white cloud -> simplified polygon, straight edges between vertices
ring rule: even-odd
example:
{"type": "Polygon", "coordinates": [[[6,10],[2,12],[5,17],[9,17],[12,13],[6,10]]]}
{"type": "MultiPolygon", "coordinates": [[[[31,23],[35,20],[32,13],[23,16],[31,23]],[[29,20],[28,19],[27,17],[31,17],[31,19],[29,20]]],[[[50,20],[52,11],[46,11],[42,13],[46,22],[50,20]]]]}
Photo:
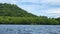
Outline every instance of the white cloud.
{"type": "Polygon", "coordinates": [[[0,0],[0,3],[13,3],[13,1],[9,0],[0,0]]]}
{"type": "Polygon", "coordinates": [[[46,10],[46,13],[60,13],[60,8],[53,8],[55,9],[50,9],[46,10]]]}
{"type": "Polygon", "coordinates": [[[55,4],[56,3],[60,3],[60,0],[42,0],[42,3],[50,3],[55,4]]]}
{"type": "Polygon", "coordinates": [[[56,8],[52,9],[44,10],[44,12],[40,12],[44,15],[50,17],[60,17],[60,8],[56,8]]]}

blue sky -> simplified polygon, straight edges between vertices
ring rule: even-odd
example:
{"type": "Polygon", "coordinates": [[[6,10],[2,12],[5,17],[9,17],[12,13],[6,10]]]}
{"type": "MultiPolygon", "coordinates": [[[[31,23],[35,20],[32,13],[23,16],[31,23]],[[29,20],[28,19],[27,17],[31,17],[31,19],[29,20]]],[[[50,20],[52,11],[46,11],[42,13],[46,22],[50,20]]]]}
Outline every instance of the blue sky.
{"type": "Polygon", "coordinates": [[[0,3],[9,3],[16,4],[23,9],[29,12],[30,13],[32,13],[39,16],[39,15],[51,17],[60,17],[60,0],[0,0],[0,3]]]}

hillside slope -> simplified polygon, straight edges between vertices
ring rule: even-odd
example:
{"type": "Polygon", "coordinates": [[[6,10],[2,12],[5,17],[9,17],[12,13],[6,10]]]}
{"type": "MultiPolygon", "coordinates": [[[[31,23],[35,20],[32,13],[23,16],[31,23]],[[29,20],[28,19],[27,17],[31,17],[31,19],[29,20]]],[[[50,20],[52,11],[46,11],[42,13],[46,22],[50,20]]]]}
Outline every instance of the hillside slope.
{"type": "Polygon", "coordinates": [[[19,17],[17,16],[22,17],[28,17],[37,16],[32,14],[30,13],[29,13],[26,11],[18,7],[17,5],[4,3],[0,3],[0,16],[15,16],[19,17]]]}

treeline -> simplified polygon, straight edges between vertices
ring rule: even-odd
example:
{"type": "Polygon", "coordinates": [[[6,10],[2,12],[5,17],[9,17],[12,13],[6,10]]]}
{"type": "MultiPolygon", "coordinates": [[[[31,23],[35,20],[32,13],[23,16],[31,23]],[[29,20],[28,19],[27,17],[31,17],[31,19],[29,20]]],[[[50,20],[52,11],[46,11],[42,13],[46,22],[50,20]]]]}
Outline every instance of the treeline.
{"type": "Polygon", "coordinates": [[[45,18],[41,17],[16,17],[4,16],[0,16],[0,24],[18,24],[31,25],[60,25],[60,22],[57,20],[53,18],[49,18],[43,17],[45,18]]]}

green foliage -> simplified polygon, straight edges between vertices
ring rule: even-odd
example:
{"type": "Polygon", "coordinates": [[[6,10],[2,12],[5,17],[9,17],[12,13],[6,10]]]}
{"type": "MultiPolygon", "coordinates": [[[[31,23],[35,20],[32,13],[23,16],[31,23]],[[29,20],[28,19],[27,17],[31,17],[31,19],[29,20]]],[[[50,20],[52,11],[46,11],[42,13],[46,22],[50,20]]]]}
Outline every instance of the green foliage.
{"type": "Polygon", "coordinates": [[[58,25],[60,23],[54,19],[47,18],[37,17],[16,17],[4,16],[0,16],[0,24],[21,24],[32,25],[32,24],[35,25],[58,25]]]}
{"type": "Polygon", "coordinates": [[[0,16],[10,16],[21,17],[31,17],[31,16],[35,17],[37,15],[34,15],[30,13],[29,13],[26,11],[18,7],[17,5],[4,3],[2,3],[4,4],[0,3],[0,16]]]}
{"type": "Polygon", "coordinates": [[[59,22],[60,25],[60,17],[58,18],[55,19],[59,22]]]}
{"type": "Polygon", "coordinates": [[[27,12],[27,11],[24,10],[18,7],[17,5],[4,3],[0,3],[0,24],[20,24],[33,25],[60,25],[60,18],[55,18],[57,19],[53,18],[49,18],[45,16],[37,16],[27,12]]]}

